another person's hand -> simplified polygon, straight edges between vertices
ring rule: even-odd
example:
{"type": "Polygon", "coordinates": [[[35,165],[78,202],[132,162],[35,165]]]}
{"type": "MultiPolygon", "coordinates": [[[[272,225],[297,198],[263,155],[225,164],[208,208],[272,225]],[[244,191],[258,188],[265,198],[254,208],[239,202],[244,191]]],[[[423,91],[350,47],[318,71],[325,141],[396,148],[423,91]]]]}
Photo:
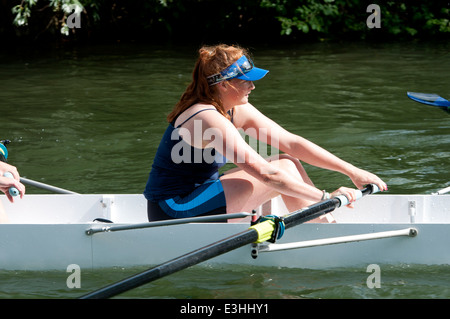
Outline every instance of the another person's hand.
{"type": "Polygon", "coordinates": [[[20,181],[20,176],[18,172],[17,168],[9,164],[0,161],[0,190],[5,193],[10,202],[13,202],[13,196],[10,195],[9,190],[10,187],[14,187],[19,191],[21,199],[25,193],[25,187],[20,181]],[[13,178],[3,176],[6,172],[10,172],[13,176],[13,178]]]}

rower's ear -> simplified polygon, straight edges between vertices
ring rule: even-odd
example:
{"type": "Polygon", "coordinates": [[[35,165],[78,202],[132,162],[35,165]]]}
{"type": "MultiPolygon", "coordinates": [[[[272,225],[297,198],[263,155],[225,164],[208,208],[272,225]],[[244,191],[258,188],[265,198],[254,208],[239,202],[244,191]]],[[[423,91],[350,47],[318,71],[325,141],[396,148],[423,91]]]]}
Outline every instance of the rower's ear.
{"type": "Polygon", "coordinates": [[[237,91],[237,87],[234,85],[232,80],[227,80],[219,83],[218,85],[220,85],[220,89],[224,91],[231,90],[237,91]]]}
{"type": "Polygon", "coordinates": [[[219,82],[216,86],[219,91],[220,92],[224,92],[228,90],[229,88],[229,84],[228,82],[230,81],[221,81],[223,82],[219,82]]]}
{"type": "Polygon", "coordinates": [[[223,81],[219,83],[218,82],[219,87],[226,88],[228,88],[229,84],[229,81],[223,81]]]}

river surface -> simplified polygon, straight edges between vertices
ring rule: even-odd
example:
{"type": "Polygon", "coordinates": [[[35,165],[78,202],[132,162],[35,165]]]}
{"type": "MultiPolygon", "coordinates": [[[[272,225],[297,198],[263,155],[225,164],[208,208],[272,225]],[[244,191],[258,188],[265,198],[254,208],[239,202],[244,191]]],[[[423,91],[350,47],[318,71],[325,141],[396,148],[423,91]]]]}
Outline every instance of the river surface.
{"type": "MultiPolygon", "coordinates": [[[[0,139],[9,139],[9,162],[19,168],[21,176],[81,193],[142,193],[158,143],[167,125],[165,118],[188,84],[196,57],[196,47],[132,45],[118,44],[54,50],[4,50],[0,55],[0,102],[1,118],[0,139]]],[[[407,91],[433,93],[449,98],[450,45],[445,43],[371,44],[322,44],[250,48],[256,65],[271,71],[265,78],[257,82],[249,100],[264,113],[289,130],[313,141],[345,160],[379,175],[389,185],[389,194],[429,194],[450,185],[450,114],[440,109],[410,101],[406,95],[407,91]]],[[[382,285],[380,289],[369,289],[366,284],[368,274],[365,269],[311,270],[235,268],[214,269],[192,268],[123,295],[137,298],[450,298],[450,270],[447,266],[431,267],[403,265],[383,270],[382,285]]],[[[112,269],[84,273],[82,288],[69,290],[66,285],[67,272],[19,272],[0,271],[0,298],[72,298],[132,274],[141,269],[112,269]]],[[[342,185],[353,186],[346,176],[305,165],[316,187],[332,191],[342,185]]],[[[28,185],[27,194],[47,193],[28,185]]]]}

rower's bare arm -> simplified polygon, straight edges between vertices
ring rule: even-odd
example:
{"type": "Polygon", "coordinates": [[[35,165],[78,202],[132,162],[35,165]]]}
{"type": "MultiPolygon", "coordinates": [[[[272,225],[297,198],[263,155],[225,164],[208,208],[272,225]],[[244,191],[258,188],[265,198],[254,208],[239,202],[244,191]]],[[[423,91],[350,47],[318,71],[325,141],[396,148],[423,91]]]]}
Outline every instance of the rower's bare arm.
{"type": "Polygon", "coordinates": [[[312,165],[322,168],[339,172],[348,176],[358,188],[362,188],[364,184],[374,183],[378,186],[380,190],[387,190],[387,185],[376,175],[356,167],[350,163],[343,160],[316,144],[298,135],[291,133],[263,114],[250,104],[237,107],[237,122],[250,134],[256,132],[255,138],[272,143],[281,151],[312,165]]]}
{"type": "Polygon", "coordinates": [[[245,141],[239,132],[232,123],[224,118],[218,117],[214,122],[207,125],[211,131],[208,135],[213,137],[209,142],[208,147],[213,147],[246,172],[260,181],[268,185],[280,193],[295,197],[300,197],[311,200],[317,201],[321,199],[323,194],[322,191],[304,182],[292,177],[289,173],[270,162],[269,162],[260,155],[250,146],[245,141]]]}

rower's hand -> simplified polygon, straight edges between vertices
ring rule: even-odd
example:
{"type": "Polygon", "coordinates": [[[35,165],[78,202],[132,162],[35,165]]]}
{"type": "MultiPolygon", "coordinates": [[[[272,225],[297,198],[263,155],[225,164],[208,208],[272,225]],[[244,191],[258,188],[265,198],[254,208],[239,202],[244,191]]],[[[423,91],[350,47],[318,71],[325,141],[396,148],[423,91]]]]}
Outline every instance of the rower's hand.
{"type": "Polygon", "coordinates": [[[367,171],[357,168],[356,167],[350,177],[352,181],[358,189],[362,189],[365,185],[369,184],[373,184],[377,185],[380,191],[387,191],[388,189],[387,184],[376,175],[367,171]]]}
{"type": "Polygon", "coordinates": [[[356,201],[357,199],[356,189],[354,189],[346,187],[340,187],[340,188],[331,193],[330,194],[331,197],[334,197],[342,195],[346,197],[348,197],[347,198],[349,202],[348,207],[352,208],[354,207],[352,203],[356,201]]]}

